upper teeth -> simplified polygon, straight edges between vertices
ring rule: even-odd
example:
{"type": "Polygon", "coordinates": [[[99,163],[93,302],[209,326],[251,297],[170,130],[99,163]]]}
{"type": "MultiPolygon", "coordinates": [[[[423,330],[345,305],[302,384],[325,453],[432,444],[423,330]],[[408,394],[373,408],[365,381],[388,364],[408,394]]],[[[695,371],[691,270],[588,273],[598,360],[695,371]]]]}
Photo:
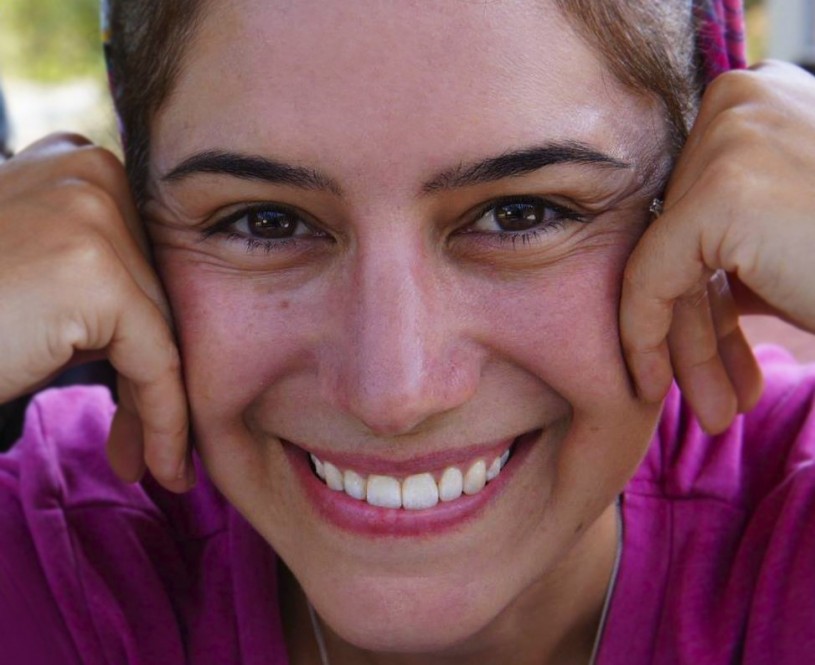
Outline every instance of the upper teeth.
{"type": "Polygon", "coordinates": [[[344,491],[347,495],[375,506],[396,509],[420,510],[433,507],[441,501],[448,502],[457,499],[463,494],[472,495],[481,491],[487,483],[495,479],[508,461],[511,452],[508,448],[502,455],[494,458],[489,465],[484,459],[475,460],[463,473],[460,468],[453,466],[447,468],[437,476],[429,472],[412,475],[400,480],[391,476],[373,474],[366,476],[352,470],[341,470],[332,463],[322,461],[314,455],[310,455],[316,474],[334,491],[344,491]]]}

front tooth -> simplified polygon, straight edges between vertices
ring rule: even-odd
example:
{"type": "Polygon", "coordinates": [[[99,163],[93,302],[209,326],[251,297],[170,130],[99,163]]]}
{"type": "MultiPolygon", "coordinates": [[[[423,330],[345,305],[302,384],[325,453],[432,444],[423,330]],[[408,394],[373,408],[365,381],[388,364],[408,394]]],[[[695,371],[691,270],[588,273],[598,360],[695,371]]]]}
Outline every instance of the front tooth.
{"type": "Polygon", "coordinates": [[[343,477],[344,485],[344,489],[347,495],[359,500],[365,500],[366,496],[366,480],[361,475],[351,470],[346,470],[343,477]]]}
{"type": "Polygon", "coordinates": [[[316,474],[322,479],[325,480],[325,476],[324,467],[323,463],[313,454],[311,454],[310,457],[315,469],[316,474]]]}
{"type": "Polygon", "coordinates": [[[343,475],[339,470],[339,469],[329,462],[324,462],[323,465],[326,483],[330,489],[337,491],[343,491],[343,475]]]}
{"type": "Polygon", "coordinates": [[[463,490],[465,494],[470,495],[476,494],[483,489],[486,483],[486,464],[483,460],[479,460],[469,468],[464,477],[463,490]]]}
{"type": "Polygon", "coordinates": [[[486,481],[489,482],[493,480],[497,477],[501,470],[501,461],[500,457],[496,457],[486,472],[486,481]]]}
{"type": "Polygon", "coordinates": [[[401,487],[399,481],[393,477],[385,476],[372,475],[368,477],[367,490],[367,502],[372,505],[380,507],[397,509],[401,507],[401,487]]]}
{"type": "Polygon", "coordinates": [[[441,500],[445,502],[452,501],[459,498],[463,491],[463,474],[457,467],[449,467],[444,471],[439,484],[439,495],[441,500]]]}
{"type": "Polygon", "coordinates": [[[431,508],[438,504],[439,498],[439,488],[430,472],[421,474],[410,476],[403,481],[402,486],[402,504],[405,509],[412,510],[417,510],[431,508]]]}
{"type": "Polygon", "coordinates": [[[500,459],[501,467],[502,468],[505,466],[511,454],[510,449],[507,449],[503,454],[500,459]]]}

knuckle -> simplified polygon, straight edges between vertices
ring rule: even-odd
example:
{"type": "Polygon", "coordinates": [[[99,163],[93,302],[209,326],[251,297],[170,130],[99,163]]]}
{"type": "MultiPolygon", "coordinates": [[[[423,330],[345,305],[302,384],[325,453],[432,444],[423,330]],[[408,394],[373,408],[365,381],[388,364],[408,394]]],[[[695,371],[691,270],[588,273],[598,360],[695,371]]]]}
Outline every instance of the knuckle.
{"type": "Polygon", "coordinates": [[[732,106],[720,112],[712,122],[709,131],[710,136],[715,145],[720,145],[737,148],[752,148],[765,142],[767,138],[767,128],[754,108],[749,106],[732,106]]]}
{"type": "Polygon", "coordinates": [[[120,175],[124,176],[124,168],[119,158],[111,151],[103,147],[95,145],[91,145],[77,151],[77,157],[92,171],[100,174],[115,175],[120,175]]]}
{"type": "Polygon", "coordinates": [[[624,291],[631,292],[637,292],[648,290],[653,284],[653,277],[656,269],[663,263],[665,246],[671,241],[665,239],[670,237],[669,231],[666,230],[667,219],[661,219],[647,230],[640,239],[639,243],[630,256],[623,271],[622,284],[624,291]]]}
{"type": "Polygon", "coordinates": [[[706,174],[702,181],[710,196],[726,201],[729,207],[738,209],[744,197],[748,195],[748,184],[752,178],[750,166],[743,160],[737,159],[732,155],[723,153],[711,161],[706,170],[706,174]]]}
{"type": "Polygon", "coordinates": [[[118,269],[118,261],[110,245],[104,238],[93,234],[84,237],[75,239],[67,245],[60,260],[64,268],[63,272],[70,276],[79,276],[83,282],[89,279],[98,280],[100,284],[106,284],[106,288],[96,289],[103,294],[109,291],[109,287],[117,277],[118,269]]]}
{"type": "Polygon", "coordinates": [[[63,210],[67,212],[78,221],[97,227],[105,227],[121,217],[116,203],[112,196],[105,190],[85,180],[73,179],[64,183],[61,189],[61,196],[58,202],[63,210]]]}
{"type": "Polygon", "coordinates": [[[705,96],[715,104],[726,106],[738,105],[764,98],[770,93],[770,89],[763,77],[756,72],[749,70],[733,70],[722,74],[709,84],[705,96]]]}
{"type": "Polygon", "coordinates": [[[44,139],[43,143],[50,143],[61,144],[66,143],[78,147],[88,145],[91,143],[88,138],[80,134],[73,132],[64,132],[55,132],[51,134],[44,139]]]}
{"type": "Polygon", "coordinates": [[[182,362],[179,350],[167,331],[167,341],[164,348],[165,362],[165,366],[167,370],[174,375],[180,375],[182,370],[182,362]]]}
{"type": "Polygon", "coordinates": [[[638,289],[643,283],[642,275],[643,271],[638,261],[630,260],[623,271],[622,282],[624,292],[630,292],[631,290],[638,289]]]}
{"type": "Polygon", "coordinates": [[[114,153],[107,149],[96,145],[91,145],[76,150],[72,156],[73,162],[73,167],[83,178],[99,184],[102,188],[112,191],[117,191],[125,186],[127,181],[124,167],[119,158],[114,153]]]}
{"type": "Polygon", "coordinates": [[[110,283],[111,279],[115,274],[113,257],[110,247],[102,238],[92,236],[81,241],[73,244],[69,251],[69,258],[65,262],[71,270],[82,275],[87,279],[98,280],[102,283],[110,283]]]}

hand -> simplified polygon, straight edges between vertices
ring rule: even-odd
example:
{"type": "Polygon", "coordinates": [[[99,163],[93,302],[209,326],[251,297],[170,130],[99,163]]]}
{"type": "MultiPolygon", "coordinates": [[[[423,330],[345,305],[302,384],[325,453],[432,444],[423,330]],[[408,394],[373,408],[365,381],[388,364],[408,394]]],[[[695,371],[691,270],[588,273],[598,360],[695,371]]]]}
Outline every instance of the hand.
{"type": "Polygon", "coordinates": [[[136,481],[147,464],[156,479],[173,491],[186,491],[195,480],[189,455],[187,403],[181,376],[179,354],[173,338],[169,308],[159,282],[147,259],[148,249],[122,166],[115,156],[75,136],[54,136],[37,143],[0,166],[0,369],[0,404],[41,386],[67,366],[106,356],[119,373],[119,405],[108,442],[108,455],[114,469],[123,480],[136,481]]]}
{"type": "Polygon", "coordinates": [[[737,412],[751,409],[761,393],[761,373],[737,322],[740,313],[772,313],[813,333],[815,327],[815,79],[792,65],[771,62],[752,71],[726,73],[713,83],[704,97],[700,114],[667,187],[664,212],[648,229],[630,257],[624,280],[620,318],[622,345],[640,397],[655,402],[664,398],[674,376],[706,430],[713,433],[725,430],[737,412]]]}

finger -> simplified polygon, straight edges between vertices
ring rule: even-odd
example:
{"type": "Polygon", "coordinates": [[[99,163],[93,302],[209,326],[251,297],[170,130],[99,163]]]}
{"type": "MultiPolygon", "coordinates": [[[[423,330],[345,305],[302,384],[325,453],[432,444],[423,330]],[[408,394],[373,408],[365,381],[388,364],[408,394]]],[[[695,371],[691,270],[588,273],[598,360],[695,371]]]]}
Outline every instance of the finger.
{"type": "Polygon", "coordinates": [[[18,155],[15,161],[37,160],[42,162],[38,175],[47,183],[52,183],[55,177],[63,176],[81,180],[97,186],[114,200],[126,227],[134,238],[142,254],[149,259],[150,253],[148,240],[133,198],[126,173],[120,159],[110,151],[95,145],[82,136],[74,134],[54,134],[31,145],[18,155]]]}
{"type": "Polygon", "coordinates": [[[137,214],[131,202],[125,202],[125,206],[130,205],[130,211],[121,209],[123,204],[116,200],[108,190],[96,188],[89,195],[97,199],[96,203],[97,209],[92,209],[85,215],[86,223],[94,226],[99,233],[107,238],[113,251],[134,279],[141,290],[160,311],[167,325],[173,328],[172,315],[162,286],[144,250],[131,230],[132,224],[140,225],[141,221],[122,222],[128,214],[132,217],[137,214]]]}
{"type": "Polygon", "coordinates": [[[144,256],[149,258],[150,252],[148,240],[132,194],[128,178],[123,165],[118,157],[110,151],[94,145],[88,145],[77,148],[74,155],[74,167],[79,176],[98,186],[109,194],[114,200],[123,217],[126,227],[134,238],[144,256]]]}
{"type": "Polygon", "coordinates": [[[754,408],[761,396],[763,388],[763,379],[759,364],[739,324],[739,314],[729,286],[729,280],[722,271],[718,271],[711,281],[708,290],[714,326],[717,334],[718,351],[736,395],[739,413],[745,413],[754,408]]]}
{"type": "Polygon", "coordinates": [[[22,158],[38,156],[39,157],[50,156],[61,154],[72,151],[78,147],[90,145],[91,141],[85,137],[75,133],[62,132],[49,135],[32,143],[17,153],[14,159],[18,161],[22,158]]]}
{"type": "MultiPolygon", "coordinates": [[[[122,409],[141,420],[144,458],[148,467],[157,480],[173,491],[183,491],[191,486],[195,474],[189,462],[188,425],[187,403],[181,373],[180,358],[170,331],[157,308],[147,298],[136,298],[120,311],[114,338],[110,346],[110,361],[116,369],[130,383],[129,399],[126,394],[122,409]]],[[[122,417],[124,428],[127,416],[122,417]]]]}
{"type": "Polygon", "coordinates": [[[677,301],[674,308],[674,315],[669,336],[669,346],[678,384],[704,429],[712,434],[724,431],[731,423],[737,413],[737,396],[719,353],[717,336],[709,304],[706,287],[703,282],[697,290],[677,301]]]}
{"type": "Polygon", "coordinates": [[[702,261],[693,227],[675,237],[671,231],[668,209],[661,219],[647,230],[630,256],[624,275],[620,307],[620,333],[624,355],[639,395],[647,402],[660,401],[668,391],[674,378],[667,342],[674,315],[674,304],[681,297],[696,290],[707,281],[708,271],[702,261]]]}
{"type": "Polygon", "coordinates": [[[119,478],[125,482],[134,483],[141,479],[145,470],[143,436],[141,422],[134,408],[130,384],[120,376],[118,380],[118,388],[119,404],[113,420],[107,442],[107,455],[112,468],[119,478]]]}

